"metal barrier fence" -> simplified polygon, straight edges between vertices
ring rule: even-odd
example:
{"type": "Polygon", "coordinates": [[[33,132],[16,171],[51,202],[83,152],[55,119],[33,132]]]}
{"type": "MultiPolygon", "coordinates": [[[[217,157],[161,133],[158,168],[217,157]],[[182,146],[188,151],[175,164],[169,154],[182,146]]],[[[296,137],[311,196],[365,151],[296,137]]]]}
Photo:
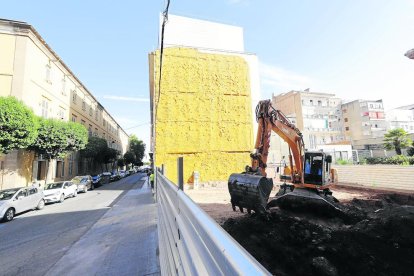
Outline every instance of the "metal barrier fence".
{"type": "Polygon", "coordinates": [[[259,263],[193,201],[157,170],[155,178],[156,190],[156,195],[158,207],[158,223],[159,255],[161,271],[161,275],[272,275],[259,263]]]}

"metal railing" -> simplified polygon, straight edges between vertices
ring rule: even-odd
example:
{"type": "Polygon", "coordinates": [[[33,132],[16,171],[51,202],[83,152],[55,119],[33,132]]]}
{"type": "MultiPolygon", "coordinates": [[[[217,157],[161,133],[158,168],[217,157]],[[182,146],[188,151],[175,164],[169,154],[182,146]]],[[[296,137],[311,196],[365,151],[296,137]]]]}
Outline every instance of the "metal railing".
{"type": "Polygon", "coordinates": [[[156,188],[156,194],[158,209],[158,223],[159,255],[161,271],[161,275],[270,275],[270,273],[259,263],[226,232],[181,190],[157,170],[155,178],[156,188]]]}

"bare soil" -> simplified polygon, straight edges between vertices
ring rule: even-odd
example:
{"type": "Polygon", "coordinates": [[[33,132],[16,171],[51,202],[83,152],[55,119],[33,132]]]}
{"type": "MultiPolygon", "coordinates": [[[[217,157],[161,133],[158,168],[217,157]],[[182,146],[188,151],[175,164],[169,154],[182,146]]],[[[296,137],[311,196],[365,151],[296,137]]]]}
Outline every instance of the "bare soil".
{"type": "Polygon", "coordinates": [[[333,195],[340,200],[342,213],[337,216],[329,217],[303,212],[273,208],[267,216],[250,215],[232,211],[229,194],[226,189],[214,189],[190,190],[186,192],[196,202],[267,269],[275,275],[414,275],[414,196],[409,194],[395,194],[376,191],[336,187],[333,195]]]}

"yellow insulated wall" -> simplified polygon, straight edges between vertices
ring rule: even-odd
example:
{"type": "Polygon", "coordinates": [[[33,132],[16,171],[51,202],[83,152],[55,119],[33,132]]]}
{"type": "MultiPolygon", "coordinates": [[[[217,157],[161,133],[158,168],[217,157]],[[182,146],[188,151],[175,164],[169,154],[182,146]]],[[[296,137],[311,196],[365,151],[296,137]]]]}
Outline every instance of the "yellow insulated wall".
{"type": "Polygon", "coordinates": [[[200,182],[227,180],[230,174],[234,172],[241,172],[250,161],[249,155],[253,145],[251,104],[248,66],[244,59],[238,56],[206,53],[187,48],[168,48],[164,50],[161,89],[160,98],[158,95],[159,51],[150,55],[150,62],[152,85],[152,106],[155,106],[156,119],[155,140],[155,157],[157,167],[165,163],[167,170],[167,176],[171,181],[177,182],[177,157],[184,156],[184,183],[191,183],[193,171],[198,171],[200,175],[200,182]]]}

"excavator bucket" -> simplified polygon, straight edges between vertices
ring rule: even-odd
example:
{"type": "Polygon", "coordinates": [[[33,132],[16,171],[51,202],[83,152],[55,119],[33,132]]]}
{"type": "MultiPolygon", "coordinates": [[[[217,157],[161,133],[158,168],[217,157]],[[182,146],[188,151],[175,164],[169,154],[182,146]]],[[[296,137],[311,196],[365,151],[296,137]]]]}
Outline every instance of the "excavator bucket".
{"type": "Polygon", "coordinates": [[[331,195],[326,195],[313,189],[301,188],[297,188],[292,190],[287,187],[282,185],[281,189],[279,191],[275,197],[270,200],[267,206],[268,209],[277,206],[283,209],[309,213],[331,217],[337,216],[338,214],[342,212],[337,203],[339,201],[331,195]]]}
{"type": "Polygon", "coordinates": [[[236,207],[239,207],[240,211],[243,212],[245,208],[250,215],[252,209],[257,213],[262,213],[266,212],[266,205],[273,187],[273,183],[272,179],[267,178],[260,175],[242,174],[235,174],[237,173],[231,175],[228,181],[228,186],[229,192],[231,196],[231,202],[233,210],[236,211],[236,207]]]}

